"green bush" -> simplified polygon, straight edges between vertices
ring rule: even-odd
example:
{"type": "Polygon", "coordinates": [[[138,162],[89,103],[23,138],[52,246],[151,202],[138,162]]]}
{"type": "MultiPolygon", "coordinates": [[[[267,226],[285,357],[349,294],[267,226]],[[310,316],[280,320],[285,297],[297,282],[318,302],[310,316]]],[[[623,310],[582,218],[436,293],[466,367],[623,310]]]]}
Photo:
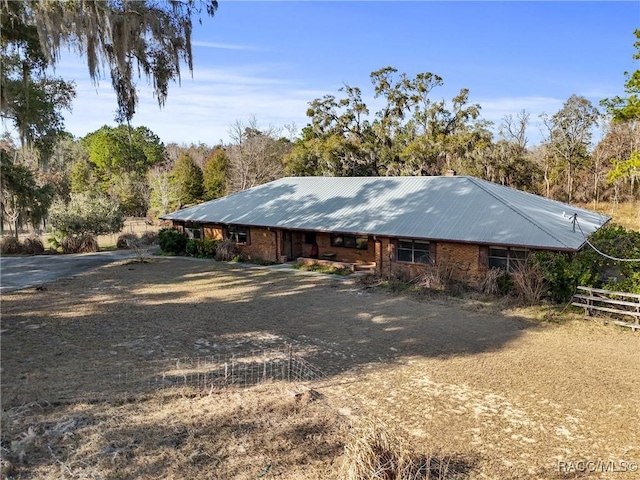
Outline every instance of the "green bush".
{"type": "Polygon", "coordinates": [[[174,229],[168,228],[164,228],[159,231],[158,236],[160,248],[163,253],[174,255],[184,254],[186,246],[188,240],[186,235],[174,229]]]}
{"type": "Polygon", "coordinates": [[[185,253],[188,255],[206,258],[214,258],[216,254],[217,249],[220,242],[210,239],[207,238],[203,239],[189,239],[186,244],[185,249],[185,253]]]}
{"type": "Polygon", "coordinates": [[[502,272],[496,279],[496,287],[499,295],[507,295],[513,292],[514,286],[514,282],[512,277],[510,273],[506,272],[502,272]]]}
{"type": "MultiPolygon", "coordinates": [[[[534,262],[540,269],[547,287],[547,297],[556,302],[567,302],[575,292],[578,285],[601,288],[617,291],[640,293],[640,262],[632,262],[616,261],[600,254],[587,244],[582,251],[574,254],[547,252],[537,252],[531,255],[534,262]]],[[[605,226],[589,237],[589,242],[602,252],[612,257],[629,259],[640,258],[640,232],[628,231],[623,227],[615,224],[605,226]]]]}
{"type": "Polygon", "coordinates": [[[185,252],[187,255],[194,256],[198,256],[199,248],[198,244],[200,240],[193,239],[189,239],[186,244],[185,247],[185,252]]]}
{"type": "Polygon", "coordinates": [[[214,258],[216,254],[217,248],[220,242],[212,239],[205,238],[201,240],[200,239],[198,249],[199,247],[198,254],[201,256],[209,258],[214,258]]]}

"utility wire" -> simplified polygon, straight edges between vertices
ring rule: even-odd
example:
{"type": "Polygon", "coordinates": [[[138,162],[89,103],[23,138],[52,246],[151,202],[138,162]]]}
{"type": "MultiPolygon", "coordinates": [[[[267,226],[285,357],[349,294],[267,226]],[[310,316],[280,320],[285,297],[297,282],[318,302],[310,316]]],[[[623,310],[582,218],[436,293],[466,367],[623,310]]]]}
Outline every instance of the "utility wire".
{"type": "Polygon", "coordinates": [[[605,253],[601,251],[590,242],[587,237],[584,233],[578,221],[578,217],[577,213],[572,216],[572,222],[574,225],[574,231],[576,225],[583,236],[587,244],[595,251],[602,256],[615,261],[628,262],[640,262],[640,258],[633,259],[629,259],[614,257],[605,253]]]}

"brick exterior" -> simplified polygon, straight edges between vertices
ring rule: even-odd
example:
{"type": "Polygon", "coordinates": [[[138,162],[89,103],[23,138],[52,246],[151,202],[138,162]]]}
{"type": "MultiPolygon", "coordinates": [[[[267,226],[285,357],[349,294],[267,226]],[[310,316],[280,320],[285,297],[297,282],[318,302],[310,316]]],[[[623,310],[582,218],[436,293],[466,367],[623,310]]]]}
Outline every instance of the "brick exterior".
{"type": "MultiPolygon", "coordinates": [[[[487,270],[486,258],[481,253],[480,245],[443,242],[435,242],[435,251],[431,251],[431,259],[438,265],[451,265],[453,278],[458,281],[470,285],[476,285],[482,278],[487,270]]],[[[425,269],[424,265],[397,261],[396,246],[396,240],[384,238],[380,240],[380,254],[376,255],[378,266],[377,273],[383,276],[400,275],[409,278],[415,278],[425,269]]]]}
{"type": "Polygon", "coordinates": [[[453,243],[437,242],[437,262],[442,263],[446,262],[453,265],[453,278],[459,281],[471,285],[476,285],[487,271],[487,264],[481,265],[480,245],[453,243]]]}
{"type": "Polygon", "coordinates": [[[276,239],[277,231],[264,228],[250,227],[249,230],[249,242],[247,245],[239,244],[237,246],[240,253],[248,259],[251,260],[257,259],[277,262],[278,258],[276,251],[276,239]]]}
{"type": "MultiPolygon", "coordinates": [[[[334,253],[332,260],[358,264],[376,262],[376,272],[383,277],[401,273],[410,278],[415,278],[426,266],[397,261],[396,247],[397,241],[393,239],[369,236],[367,250],[331,246],[331,234],[316,232],[316,239],[320,260],[323,253],[334,253]]],[[[312,244],[304,243],[305,233],[298,231],[287,231],[255,227],[249,227],[250,242],[246,245],[238,244],[238,251],[249,259],[258,259],[272,261],[293,260],[299,257],[310,257],[312,244]]],[[[469,285],[475,285],[480,281],[488,269],[486,256],[479,245],[445,242],[432,242],[435,246],[431,252],[431,259],[439,265],[447,264],[453,266],[453,278],[469,285]]],[[[219,240],[223,238],[223,225],[203,224],[204,237],[219,240]]],[[[175,222],[174,227],[183,230],[182,225],[175,222]]]]}

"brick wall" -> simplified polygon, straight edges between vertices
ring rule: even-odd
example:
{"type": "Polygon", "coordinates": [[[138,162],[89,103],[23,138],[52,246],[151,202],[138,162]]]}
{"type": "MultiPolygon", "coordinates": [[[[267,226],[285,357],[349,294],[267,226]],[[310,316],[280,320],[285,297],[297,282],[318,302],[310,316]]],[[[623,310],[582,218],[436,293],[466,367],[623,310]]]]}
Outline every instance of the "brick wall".
{"type": "Polygon", "coordinates": [[[243,256],[250,260],[257,259],[272,261],[277,261],[278,259],[276,253],[276,231],[264,228],[250,227],[249,231],[250,241],[248,245],[238,245],[238,249],[243,256]]]}
{"type": "MultiPolygon", "coordinates": [[[[435,264],[440,266],[451,265],[454,279],[469,285],[475,285],[483,277],[487,270],[486,262],[480,252],[481,247],[477,245],[445,242],[435,242],[435,264]]],[[[380,255],[377,256],[379,262],[378,271],[382,276],[386,276],[399,274],[408,278],[414,278],[424,271],[425,265],[397,262],[395,241],[384,238],[379,240],[383,260],[380,262],[380,255]],[[393,260],[389,260],[391,253],[393,260]]]]}
{"type": "Polygon", "coordinates": [[[437,242],[437,262],[442,263],[446,262],[453,266],[454,278],[459,281],[472,285],[478,282],[481,277],[483,276],[487,269],[486,265],[481,265],[480,258],[480,246],[476,245],[468,244],[437,242]]]}

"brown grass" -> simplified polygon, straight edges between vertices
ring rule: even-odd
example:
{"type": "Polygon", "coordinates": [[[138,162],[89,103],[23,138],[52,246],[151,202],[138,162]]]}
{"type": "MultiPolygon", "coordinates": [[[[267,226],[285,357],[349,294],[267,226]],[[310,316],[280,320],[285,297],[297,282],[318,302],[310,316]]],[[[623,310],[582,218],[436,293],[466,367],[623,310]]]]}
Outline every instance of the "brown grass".
{"type": "Polygon", "coordinates": [[[596,204],[592,203],[582,204],[576,204],[577,206],[602,213],[612,217],[612,221],[628,229],[640,231],[640,202],[625,202],[621,203],[605,202],[601,202],[596,204]]]}
{"type": "Polygon", "coordinates": [[[189,479],[336,478],[336,461],[342,451],[341,429],[344,421],[321,400],[310,401],[310,397],[294,397],[283,384],[261,385],[244,391],[230,390],[209,394],[188,390],[177,393],[163,393],[118,403],[78,403],[57,406],[34,404],[4,412],[3,436],[13,439],[3,474],[7,476],[49,479],[72,478],[189,479]]]}
{"type": "MultiPolygon", "coordinates": [[[[365,445],[387,445],[389,455],[406,455],[418,466],[424,458],[455,465],[460,478],[523,479],[577,478],[558,473],[558,461],[640,460],[640,433],[637,422],[640,399],[640,334],[581,320],[565,320],[555,323],[528,320],[535,309],[499,310],[492,303],[445,297],[418,300],[357,286],[352,282],[197,260],[161,257],[151,263],[119,264],[48,284],[46,290],[30,289],[3,295],[1,353],[4,457],[20,478],[259,478],[340,478],[343,444],[353,445],[352,433],[369,424],[395,427],[390,439],[384,439],[379,428],[365,445]],[[123,400],[113,395],[114,374],[122,367],[152,365],[165,359],[247,351],[253,348],[276,347],[292,343],[299,354],[328,374],[327,382],[313,386],[323,397],[298,403],[288,390],[298,386],[274,384],[217,393],[184,390],[177,394],[161,390],[123,400]]],[[[623,473],[590,474],[588,478],[626,479],[634,476],[623,473]]]]}

